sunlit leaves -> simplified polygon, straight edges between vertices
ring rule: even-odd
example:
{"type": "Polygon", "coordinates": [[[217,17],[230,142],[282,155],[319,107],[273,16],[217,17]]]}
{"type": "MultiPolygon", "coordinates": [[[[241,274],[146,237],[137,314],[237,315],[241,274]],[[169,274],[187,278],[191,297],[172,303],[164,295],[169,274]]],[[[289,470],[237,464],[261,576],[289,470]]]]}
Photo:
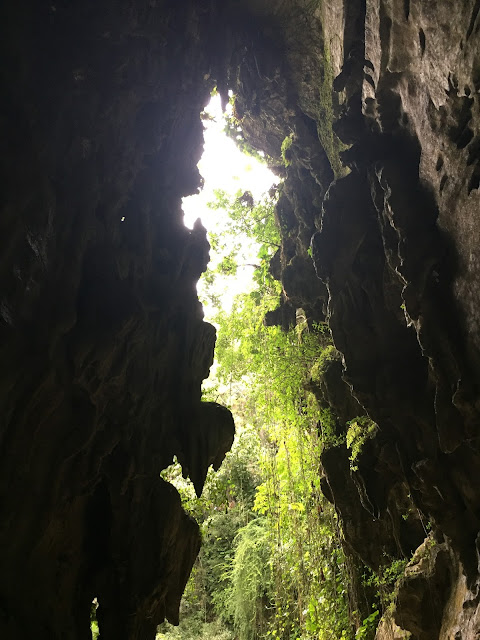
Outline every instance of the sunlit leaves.
{"type": "Polygon", "coordinates": [[[325,367],[339,355],[332,346],[325,326],[311,326],[303,313],[301,326],[286,333],[278,327],[265,326],[264,315],[277,306],[281,287],[271,276],[269,264],[280,243],[273,213],[275,193],[256,203],[248,191],[240,191],[233,197],[219,190],[212,205],[222,220],[221,229],[210,235],[214,264],[204,277],[204,293],[211,306],[211,319],[217,327],[215,382],[210,388],[215,395],[213,399],[229,406],[240,429],[237,441],[219,473],[208,476],[201,507],[193,510],[202,523],[204,545],[196,576],[196,585],[203,584],[206,617],[216,616],[233,627],[239,640],[274,638],[285,640],[347,640],[351,639],[346,588],[347,579],[336,514],[320,491],[320,455],[324,447],[336,442],[336,423],[328,408],[321,408],[310,391],[313,376],[319,382],[325,367]],[[247,263],[254,271],[250,290],[234,296],[230,306],[222,308],[219,286],[228,287],[228,280],[247,263]]]}
{"type": "Polygon", "coordinates": [[[219,365],[217,373],[225,382],[229,379],[242,380],[243,393],[252,399],[245,417],[259,430],[262,446],[259,460],[264,479],[256,491],[254,511],[265,519],[269,533],[273,586],[270,596],[274,613],[269,619],[267,637],[322,638],[326,640],[349,637],[349,628],[345,571],[335,515],[332,508],[321,495],[319,483],[320,454],[324,445],[321,436],[320,421],[329,429],[329,418],[305,388],[315,364],[326,359],[331,350],[322,358],[326,338],[314,329],[303,332],[301,341],[295,331],[285,333],[277,327],[265,327],[262,316],[268,310],[269,296],[247,294],[236,298],[231,313],[221,313],[217,350],[219,365]]]}
{"type": "Polygon", "coordinates": [[[216,231],[208,234],[211,250],[211,263],[201,282],[200,295],[204,302],[214,309],[219,309],[222,304],[221,291],[229,288],[231,284],[226,276],[235,276],[240,269],[251,269],[254,282],[262,293],[265,287],[278,292],[278,288],[269,272],[270,259],[278,248],[280,243],[280,237],[274,221],[273,209],[276,201],[276,191],[255,202],[250,192],[239,190],[233,197],[221,190],[215,190],[215,200],[209,203],[209,207],[218,212],[216,231]]]}

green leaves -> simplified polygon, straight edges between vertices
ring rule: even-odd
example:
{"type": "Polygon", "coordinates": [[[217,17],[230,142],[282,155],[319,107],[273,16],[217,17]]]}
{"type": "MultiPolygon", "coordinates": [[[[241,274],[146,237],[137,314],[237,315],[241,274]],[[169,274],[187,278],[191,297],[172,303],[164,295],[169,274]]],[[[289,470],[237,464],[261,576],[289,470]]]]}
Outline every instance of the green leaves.
{"type": "Polygon", "coordinates": [[[215,366],[214,399],[228,405],[234,414],[239,434],[219,473],[208,475],[202,499],[192,506],[189,489],[179,485],[186,504],[202,524],[204,545],[195,574],[195,587],[188,592],[193,611],[203,602],[205,621],[220,617],[225,629],[233,629],[239,640],[274,638],[293,640],[352,640],[347,587],[348,578],[336,515],[320,491],[321,453],[324,447],[346,442],[337,433],[337,420],[308,390],[319,381],[325,369],[341,357],[331,344],[329,332],[325,325],[311,326],[303,313],[301,328],[284,333],[279,327],[264,325],[265,314],[277,306],[281,288],[270,273],[269,264],[280,243],[273,213],[275,198],[268,196],[256,203],[250,192],[240,190],[232,197],[219,190],[210,206],[222,216],[222,229],[210,237],[211,247],[217,252],[212,269],[205,274],[203,287],[210,304],[217,306],[212,320],[218,328],[215,366]],[[228,288],[229,278],[245,266],[246,260],[254,272],[250,290],[234,296],[230,306],[221,309],[219,283],[228,288]],[[247,257],[248,243],[255,248],[255,258],[247,257]]]}
{"type": "Polygon", "coordinates": [[[290,135],[286,136],[282,142],[281,149],[281,153],[282,157],[285,167],[288,167],[291,163],[291,158],[290,149],[293,143],[294,135],[292,132],[290,135]]]}
{"type": "Polygon", "coordinates": [[[239,635],[242,640],[251,640],[258,637],[265,626],[268,613],[266,609],[272,589],[272,582],[268,523],[262,518],[257,518],[249,523],[238,532],[234,542],[236,547],[231,576],[232,586],[230,605],[234,620],[234,625],[239,635]]]}
{"type": "Polygon", "coordinates": [[[306,391],[314,366],[319,370],[340,356],[329,343],[329,335],[323,326],[307,328],[299,337],[295,330],[285,333],[278,327],[266,327],[263,322],[265,313],[277,305],[278,289],[268,272],[269,247],[263,246],[258,253],[263,269],[256,269],[257,288],[252,292],[236,296],[230,312],[220,311],[214,319],[218,327],[216,376],[230,391],[230,406],[237,409],[236,419],[256,430],[262,443],[256,460],[264,480],[256,489],[254,510],[263,523],[268,543],[271,577],[270,590],[263,595],[271,614],[261,616],[257,610],[259,597],[244,587],[247,601],[238,600],[240,591],[233,592],[234,575],[252,584],[261,567],[251,568],[249,557],[240,553],[243,547],[237,546],[232,562],[231,585],[223,605],[235,598],[235,608],[231,610],[240,640],[250,640],[254,637],[348,639],[350,635],[345,568],[334,511],[321,494],[319,483],[320,454],[325,443],[321,435],[335,437],[335,420],[328,410],[319,407],[313,395],[306,391]]]}
{"type": "Polygon", "coordinates": [[[373,438],[378,429],[378,425],[367,416],[360,416],[347,423],[348,427],[346,438],[346,445],[351,450],[350,463],[352,470],[357,470],[356,461],[366,441],[373,438]]]}
{"type": "Polygon", "coordinates": [[[375,609],[371,614],[364,619],[361,626],[357,630],[355,636],[355,640],[367,640],[370,638],[372,638],[378,623],[378,619],[380,614],[378,609],[375,609]]]}
{"type": "Polygon", "coordinates": [[[238,266],[235,260],[236,256],[234,251],[229,254],[224,256],[218,265],[218,272],[224,275],[236,275],[238,266]]]}
{"type": "Polygon", "coordinates": [[[271,258],[280,245],[280,237],[274,221],[273,211],[277,196],[276,191],[272,191],[272,195],[266,195],[256,203],[249,191],[239,190],[233,197],[221,190],[215,190],[215,200],[207,205],[219,213],[219,229],[214,233],[208,233],[211,250],[211,265],[202,279],[199,292],[203,302],[218,310],[222,307],[222,300],[218,290],[230,288],[228,276],[234,276],[242,269],[253,269],[253,280],[256,286],[255,294],[266,295],[279,294],[279,288],[268,271],[271,258]]]}

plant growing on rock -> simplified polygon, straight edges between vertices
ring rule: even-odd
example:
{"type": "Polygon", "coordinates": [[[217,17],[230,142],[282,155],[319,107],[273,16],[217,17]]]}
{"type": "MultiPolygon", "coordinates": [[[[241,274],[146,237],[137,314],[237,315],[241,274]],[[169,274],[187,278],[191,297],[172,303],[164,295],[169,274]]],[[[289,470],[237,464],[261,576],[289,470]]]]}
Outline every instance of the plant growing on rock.
{"type": "Polygon", "coordinates": [[[356,418],[355,418],[347,423],[346,444],[351,452],[350,459],[351,469],[355,471],[358,469],[356,462],[362,450],[365,443],[370,439],[374,437],[378,429],[378,425],[367,416],[361,416],[356,418]]]}

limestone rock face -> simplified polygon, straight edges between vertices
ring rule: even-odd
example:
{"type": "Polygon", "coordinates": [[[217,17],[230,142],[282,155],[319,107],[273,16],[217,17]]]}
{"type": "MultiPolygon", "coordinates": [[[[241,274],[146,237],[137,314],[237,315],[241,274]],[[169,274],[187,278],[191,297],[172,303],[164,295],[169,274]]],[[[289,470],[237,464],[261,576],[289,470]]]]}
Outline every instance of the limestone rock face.
{"type": "Polygon", "coordinates": [[[181,595],[200,544],[198,526],[182,510],[178,492],[158,476],[176,454],[190,473],[200,493],[209,464],[218,466],[233,440],[233,421],[227,409],[201,403],[200,386],[212,363],[216,329],[205,323],[194,285],[208,262],[209,246],[201,223],[190,232],[183,224],[181,197],[197,192],[201,180],[196,166],[202,151],[201,113],[213,86],[213,66],[222,56],[212,25],[219,17],[207,2],[25,2],[1,6],[2,87],[0,173],[1,177],[0,328],[1,332],[0,413],[0,636],[15,638],[89,638],[91,601],[96,596],[102,638],[151,638],[165,616],[175,623],[181,595]]]}
{"type": "Polygon", "coordinates": [[[322,487],[342,518],[346,551],[376,571],[389,560],[410,557],[432,528],[435,544],[420,548],[398,589],[396,607],[381,623],[377,637],[472,640],[478,637],[480,494],[479,486],[480,248],[478,225],[480,173],[480,12],[477,0],[423,0],[239,1],[189,0],[46,2],[22,0],[1,7],[2,99],[0,106],[1,245],[0,260],[0,407],[0,637],[89,639],[89,609],[96,596],[102,639],[154,638],[155,627],[165,616],[176,622],[180,597],[199,546],[198,526],[183,513],[177,491],[158,477],[176,454],[200,492],[209,463],[218,467],[234,436],[231,415],[217,404],[202,405],[200,387],[212,364],[215,330],[205,321],[194,287],[208,260],[208,244],[201,221],[190,231],[183,226],[181,199],[200,188],[197,162],[202,150],[201,111],[215,85],[225,100],[229,87],[237,94],[235,110],[247,142],[267,153],[271,166],[285,179],[276,212],[283,243],[270,268],[284,285],[280,307],[266,321],[289,326],[300,307],[310,322],[329,322],[338,355],[313,389],[335,416],[339,438],[351,419],[363,414],[378,425],[352,467],[344,444],[324,451],[322,487]]]}
{"type": "Polygon", "coordinates": [[[282,305],[265,320],[283,325],[294,322],[296,308],[302,307],[311,321],[327,320],[345,369],[334,387],[325,380],[318,389],[338,419],[338,435],[355,415],[367,415],[379,426],[375,436],[364,445],[353,469],[344,446],[337,445],[324,453],[322,487],[342,518],[347,548],[375,571],[396,558],[409,558],[431,527],[445,550],[440,561],[431,563],[420,581],[409,582],[410,596],[398,594],[395,631],[382,624],[380,637],[445,638],[469,639],[478,636],[478,536],[480,527],[479,452],[479,264],[480,240],[477,221],[479,208],[479,8],[477,2],[367,0],[363,2],[332,1],[323,5],[292,3],[290,11],[277,5],[274,18],[278,37],[262,41],[268,51],[261,74],[254,74],[248,60],[239,65],[235,85],[246,138],[269,153],[286,180],[276,212],[284,240],[271,270],[283,283],[282,305]],[[429,614],[422,604],[421,590],[430,588],[435,595],[435,608],[429,614]],[[317,279],[306,266],[311,255],[317,279]],[[344,398],[351,393],[358,407],[344,398]]]}

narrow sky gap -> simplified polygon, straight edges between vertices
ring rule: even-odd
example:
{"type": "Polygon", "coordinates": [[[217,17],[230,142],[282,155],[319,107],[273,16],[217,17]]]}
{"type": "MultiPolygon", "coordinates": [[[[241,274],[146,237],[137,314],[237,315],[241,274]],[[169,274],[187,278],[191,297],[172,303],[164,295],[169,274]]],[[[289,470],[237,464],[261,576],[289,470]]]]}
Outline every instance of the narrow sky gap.
{"type": "MultiPolygon", "coordinates": [[[[198,166],[204,181],[202,193],[183,199],[184,221],[187,227],[192,228],[195,220],[200,217],[208,232],[222,233],[222,211],[208,208],[208,203],[215,200],[214,190],[220,189],[233,196],[240,190],[251,192],[256,201],[278,180],[268,167],[252,157],[248,156],[238,149],[233,141],[224,132],[225,122],[220,103],[220,97],[216,94],[204,110],[209,117],[204,120],[205,129],[204,136],[204,151],[198,166]]],[[[238,293],[249,289],[252,281],[252,267],[240,266],[236,276],[218,277],[218,293],[223,308],[230,308],[234,297],[238,293]]],[[[250,243],[252,253],[250,262],[255,262],[256,250],[252,242],[246,238],[246,242],[250,243]]],[[[204,305],[206,319],[210,320],[209,316],[214,310],[204,305]]],[[[211,266],[215,266],[218,260],[211,250],[211,266]]],[[[202,283],[200,279],[198,287],[200,297],[202,297],[202,283]]]]}

